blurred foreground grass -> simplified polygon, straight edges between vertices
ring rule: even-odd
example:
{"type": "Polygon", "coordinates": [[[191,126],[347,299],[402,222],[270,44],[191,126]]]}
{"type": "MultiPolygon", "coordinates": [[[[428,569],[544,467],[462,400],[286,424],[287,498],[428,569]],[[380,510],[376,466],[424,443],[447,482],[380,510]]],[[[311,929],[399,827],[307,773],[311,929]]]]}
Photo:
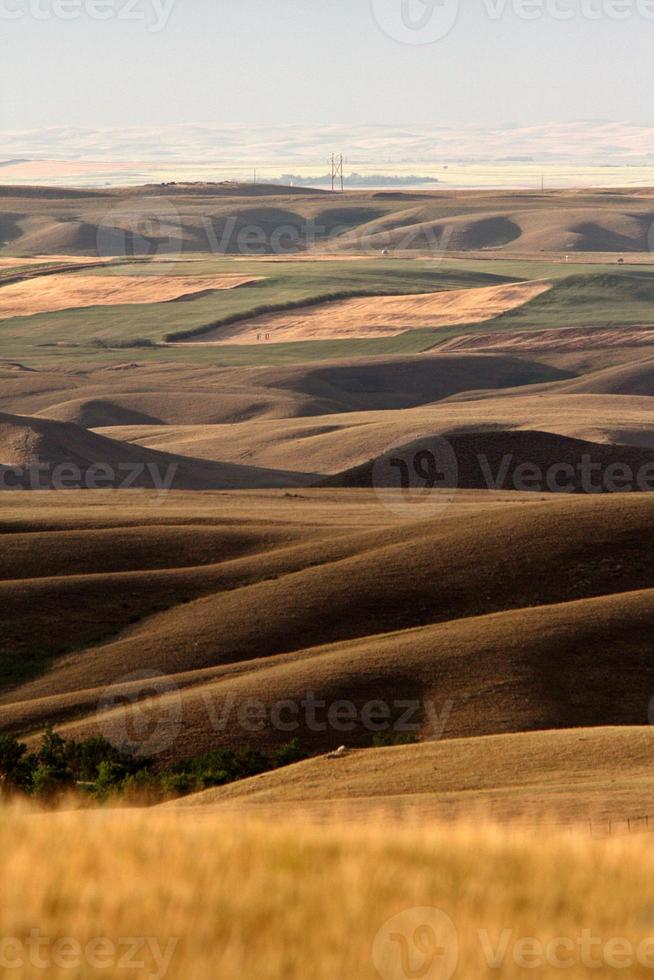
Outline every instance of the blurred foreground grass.
{"type": "Polygon", "coordinates": [[[549,829],[527,832],[482,825],[414,826],[371,819],[368,824],[281,822],[209,811],[95,811],[39,814],[7,806],[0,813],[0,977],[165,977],[183,980],[369,980],[428,980],[532,977],[654,977],[654,853],[649,835],[593,840],[588,833],[549,829]]]}

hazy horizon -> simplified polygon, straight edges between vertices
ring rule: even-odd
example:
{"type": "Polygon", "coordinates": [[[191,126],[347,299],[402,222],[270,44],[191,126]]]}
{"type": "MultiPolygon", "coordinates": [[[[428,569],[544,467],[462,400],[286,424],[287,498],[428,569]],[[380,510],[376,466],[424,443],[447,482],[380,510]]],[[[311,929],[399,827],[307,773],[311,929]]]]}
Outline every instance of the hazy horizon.
{"type": "Polygon", "coordinates": [[[403,125],[334,123],[329,125],[208,123],[192,122],[162,126],[54,126],[0,130],[2,160],[22,154],[37,158],[50,153],[53,159],[67,159],[69,150],[81,159],[138,160],[189,159],[240,159],[253,154],[267,160],[314,160],[317,147],[349,151],[351,156],[374,163],[430,160],[509,159],[516,156],[549,160],[592,161],[602,163],[645,160],[654,155],[654,127],[622,121],[580,119],[539,124],[470,125],[420,124],[407,120],[403,125]]]}

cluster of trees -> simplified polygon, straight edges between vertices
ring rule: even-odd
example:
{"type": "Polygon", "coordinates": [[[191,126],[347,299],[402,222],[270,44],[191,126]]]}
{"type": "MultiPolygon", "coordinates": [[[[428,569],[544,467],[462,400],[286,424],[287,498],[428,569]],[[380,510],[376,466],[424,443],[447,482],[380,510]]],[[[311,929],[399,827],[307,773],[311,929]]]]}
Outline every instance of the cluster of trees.
{"type": "Polygon", "coordinates": [[[121,798],[133,804],[152,804],[252,776],[307,758],[296,738],[267,755],[248,746],[238,751],[217,749],[165,769],[157,769],[152,759],[140,757],[127,750],[117,748],[101,737],[78,741],[64,738],[48,727],[35,751],[29,752],[27,746],[12,736],[0,736],[0,796],[29,795],[43,802],[53,802],[67,794],[76,793],[90,801],[103,802],[111,798],[121,798]]]}
{"type": "MultiPolygon", "coordinates": [[[[432,185],[440,183],[439,179],[430,176],[410,175],[369,174],[365,175],[354,172],[348,175],[344,175],[344,183],[351,188],[357,187],[362,188],[409,187],[424,185],[432,185]]],[[[331,174],[316,177],[288,174],[284,174],[278,178],[269,178],[266,183],[290,186],[321,187],[329,187],[332,179],[331,174]]]]}

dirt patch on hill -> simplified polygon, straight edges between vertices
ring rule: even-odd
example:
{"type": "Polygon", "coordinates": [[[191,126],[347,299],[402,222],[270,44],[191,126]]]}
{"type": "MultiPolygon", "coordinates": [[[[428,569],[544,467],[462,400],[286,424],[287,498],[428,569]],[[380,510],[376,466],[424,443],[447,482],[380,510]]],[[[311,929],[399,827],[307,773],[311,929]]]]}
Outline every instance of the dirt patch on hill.
{"type": "Polygon", "coordinates": [[[517,353],[578,351],[593,348],[616,348],[648,346],[654,345],[654,325],[621,325],[615,327],[601,328],[597,327],[577,328],[572,327],[544,330],[505,331],[483,334],[477,333],[450,338],[432,348],[440,353],[456,353],[473,352],[517,354],[517,353]]]}
{"type": "Polygon", "coordinates": [[[226,275],[206,276],[130,276],[60,274],[13,284],[0,288],[0,317],[7,318],[82,307],[133,304],[146,304],[176,300],[213,290],[232,289],[258,280],[250,276],[226,275]]]}
{"type": "Polygon", "coordinates": [[[396,335],[413,329],[465,324],[489,320],[521,305],[549,290],[552,286],[548,281],[523,283],[421,294],[356,298],[327,303],[314,307],[303,307],[292,312],[260,316],[246,322],[227,325],[206,336],[202,343],[223,344],[253,344],[259,341],[282,342],[383,337],[396,335]]]}

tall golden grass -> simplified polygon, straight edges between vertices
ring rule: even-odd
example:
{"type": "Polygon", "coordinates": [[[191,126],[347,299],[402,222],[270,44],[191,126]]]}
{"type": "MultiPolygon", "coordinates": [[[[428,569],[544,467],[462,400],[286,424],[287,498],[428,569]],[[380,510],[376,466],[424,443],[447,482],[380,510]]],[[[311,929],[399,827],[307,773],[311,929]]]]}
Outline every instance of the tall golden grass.
{"type": "Polygon", "coordinates": [[[35,813],[12,806],[0,811],[1,890],[0,895],[0,977],[166,977],[173,980],[427,980],[533,977],[654,977],[654,925],[654,848],[648,835],[593,840],[587,832],[546,829],[534,833],[488,825],[418,826],[372,819],[368,824],[280,822],[208,811],[102,811],[35,813]]]}

